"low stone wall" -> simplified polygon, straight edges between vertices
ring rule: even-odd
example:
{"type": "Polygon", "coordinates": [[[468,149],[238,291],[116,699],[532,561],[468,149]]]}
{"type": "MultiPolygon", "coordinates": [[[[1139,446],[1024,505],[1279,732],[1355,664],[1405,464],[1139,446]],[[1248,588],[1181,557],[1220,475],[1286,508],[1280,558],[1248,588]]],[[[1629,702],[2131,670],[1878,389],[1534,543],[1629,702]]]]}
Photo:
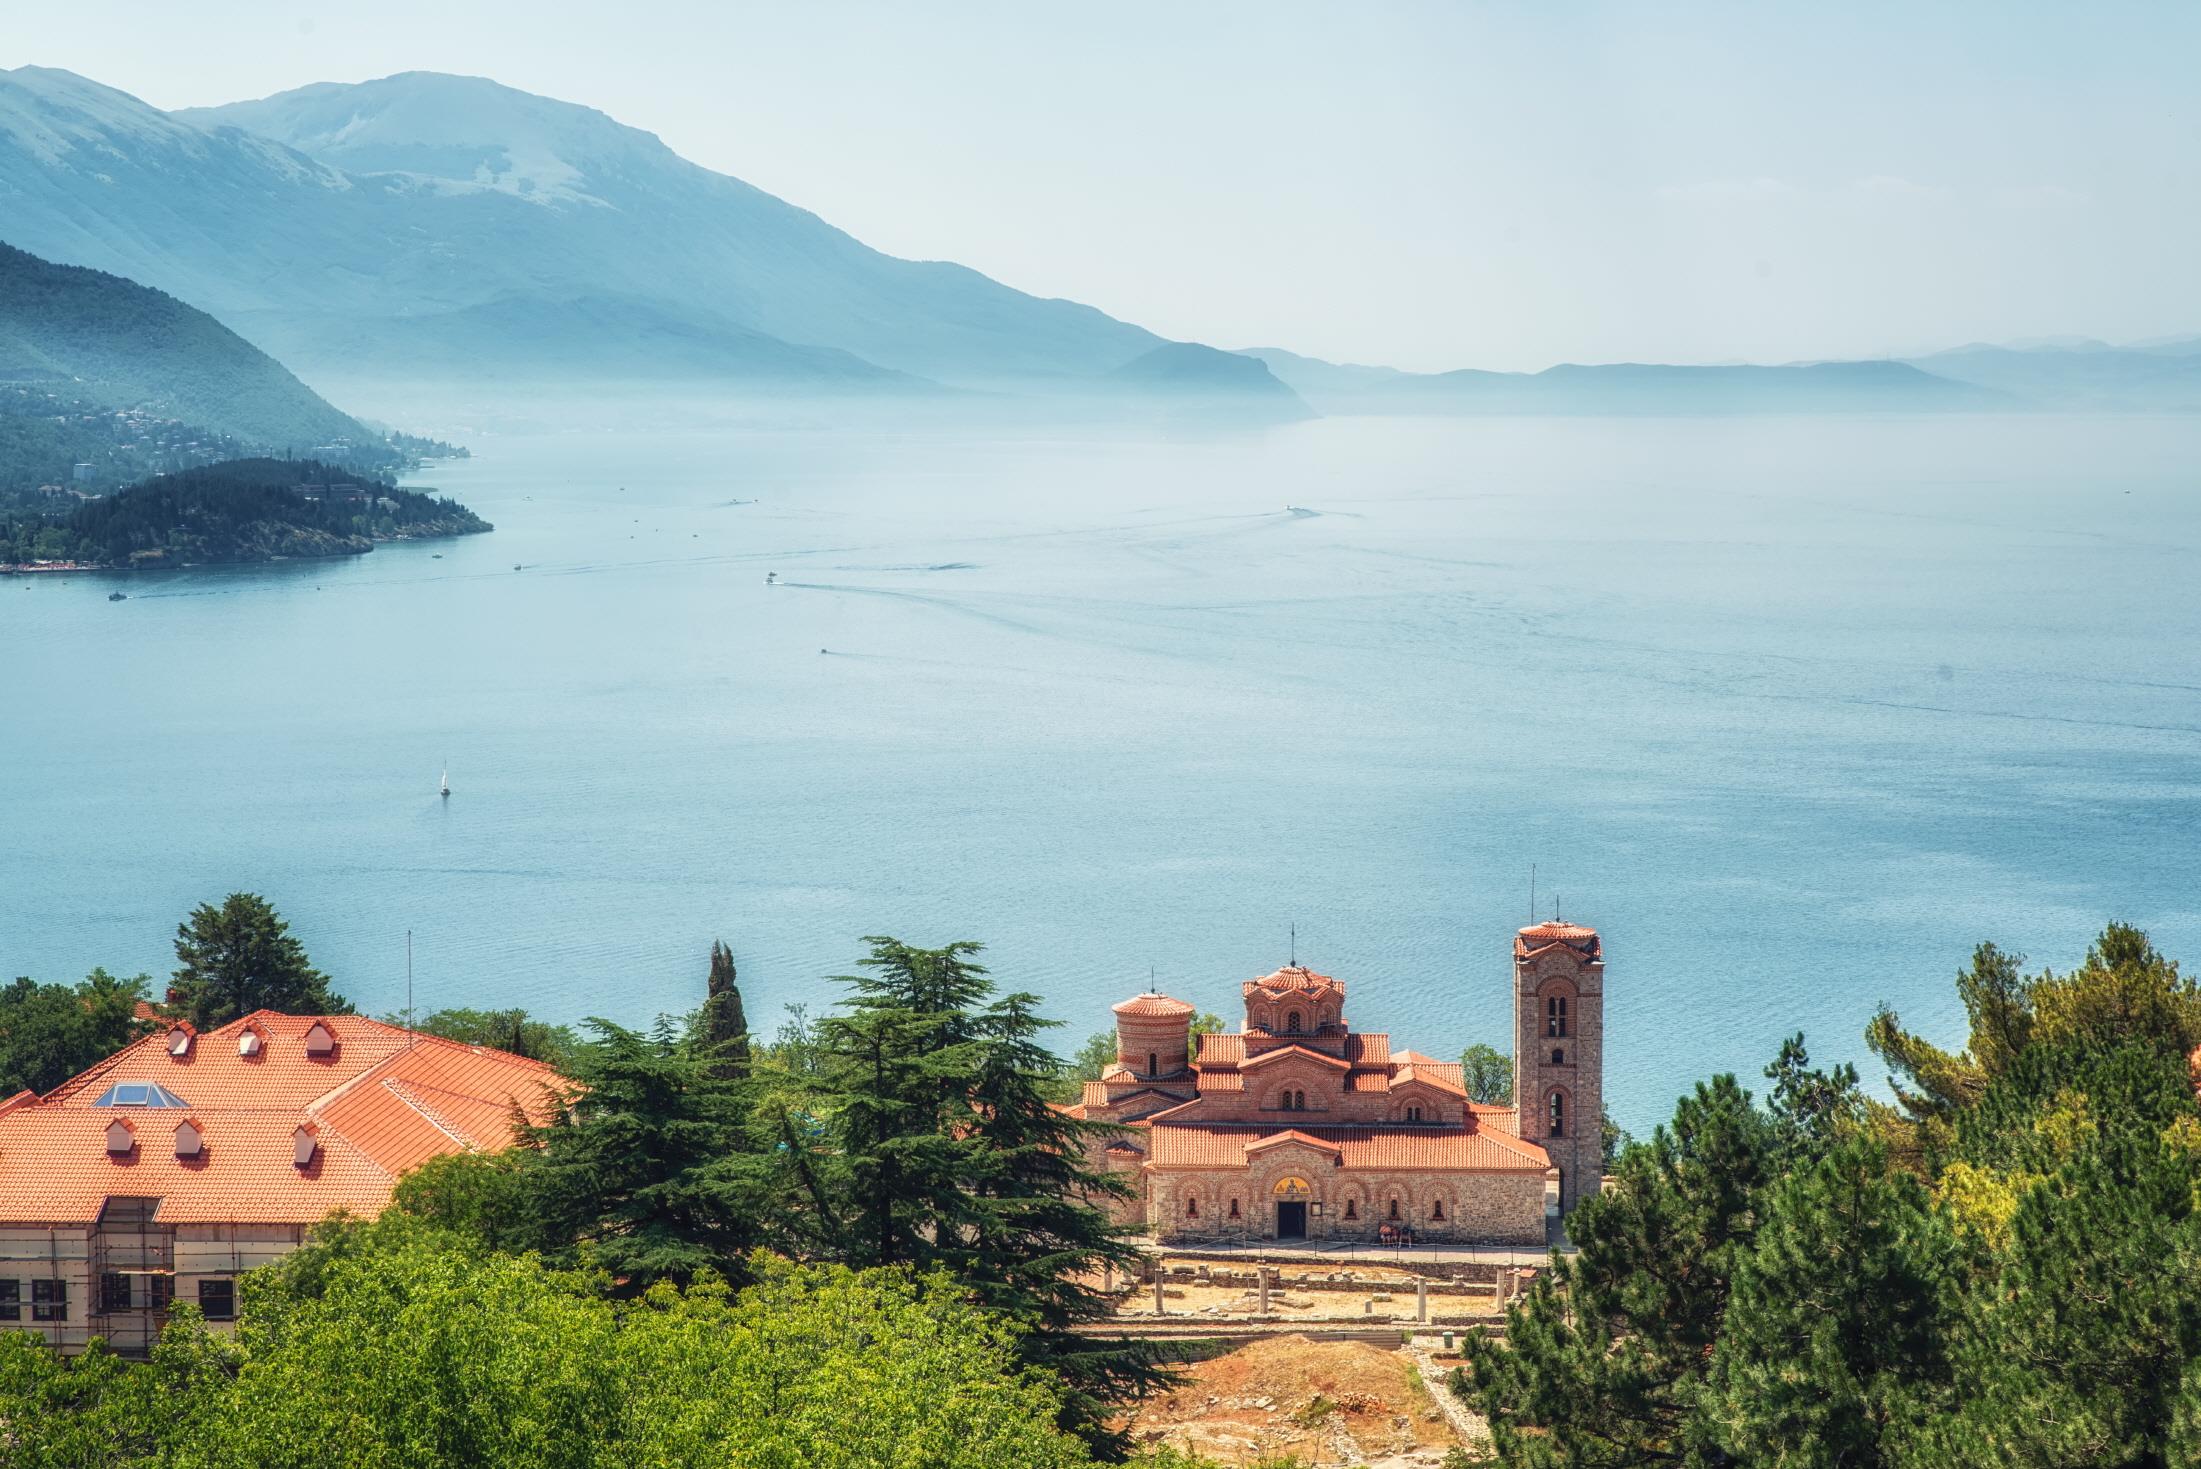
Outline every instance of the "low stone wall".
{"type": "MultiPolygon", "coordinates": [[[[1357,1263],[1403,1272],[1432,1281],[1432,1292],[1454,1287],[1464,1293],[1471,1289],[1487,1292],[1502,1273],[1511,1273],[1522,1282],[1540,1273],[1546,1257],[1537,1255],[1534,1263],[1515,1264],[1496,1259],[1416,1259],[1409,1250],[1395,1260],[1376,1258],[1357,1263]]],[[[1383,1277],[1357,1272],[1353,1265],[1322,1266],[1303,1261],[1271,1264],[1268,1269],[1282,1272],[1283,1288],[1318,1290],[1367,1290],[1383,1288],[1383,1277]]],[[[1242,1283],[1252,1289],[1258,1281],[1257,1266],[1247,1262],[1245,1251],[1210,1254],[1207,1258],[1223,1263],[1208,1265],[1171,1265],[1164,1278],[1173,1283],[1242,1283]]],[[[1171,1245],[1167,1252],[1178,1259],[1201,1260],[1202,1250],[1171,1245]]],[[[1140,1272],[1141,1282],[1152,1283],[1154,1266],[1150,1261],[1140,1272]]],[[[1272,1275],[1272,1288],[1278,1284],[1278,1276],[1272,1275]]]]}

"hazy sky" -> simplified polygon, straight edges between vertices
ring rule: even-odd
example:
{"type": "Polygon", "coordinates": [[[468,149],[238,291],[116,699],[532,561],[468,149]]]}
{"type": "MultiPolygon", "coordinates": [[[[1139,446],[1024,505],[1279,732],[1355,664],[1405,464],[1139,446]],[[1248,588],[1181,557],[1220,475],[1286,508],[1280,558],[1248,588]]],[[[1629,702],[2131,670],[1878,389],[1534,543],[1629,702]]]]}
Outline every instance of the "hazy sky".
{"type": "Polygon", "coordinates": [[[1559,360],[1768,361],[1909,351],[1972,340],[2076,333],[2120,339],[2201,332],[2201,5],[1932,4],[1192,3],[728,3],[724,0],[350,0],[76,0],[0,26],[0,63],[66,66],[168,107],[258,96],[315,80],[358,80],[412,68],[472,73],[603,109],[699,161],[785,196],[893,254],[957,259],[1026,290],[1081,299],[1175,337],[1417,367],[1540,367],[1559,360]]]}

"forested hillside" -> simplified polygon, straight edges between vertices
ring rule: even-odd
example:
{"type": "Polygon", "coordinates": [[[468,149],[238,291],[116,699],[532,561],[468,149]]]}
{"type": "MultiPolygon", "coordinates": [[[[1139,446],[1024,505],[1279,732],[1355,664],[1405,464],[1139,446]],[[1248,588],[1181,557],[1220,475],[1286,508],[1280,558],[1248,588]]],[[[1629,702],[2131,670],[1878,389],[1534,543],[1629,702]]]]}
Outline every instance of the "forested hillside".
{"type": "Polygon", "coordinates": [[[378,541],[485,532],[490,525],[454,501],[390,485],[316,461],[259,458],[229,461],[162,476],[54,514],[0,512],[0,566],[56,560],[106,568],[145,568],[174,565],[246,562],[365,553],[378,541]]]}
{"type": "Polygon", "coordinates": [[[277,362],[204,313],[166,294],[99,271],[55,264],[0,243],[0,384],[24,390],[0,400],[0,448],[13,437],[35,437],[9,420],[43,418],[45,436],[69,438],[72,430],[54,411],[128,410],[149,421],[169,420],[264,451],[380,447],[380,437],[326,402],[277,362]]]}

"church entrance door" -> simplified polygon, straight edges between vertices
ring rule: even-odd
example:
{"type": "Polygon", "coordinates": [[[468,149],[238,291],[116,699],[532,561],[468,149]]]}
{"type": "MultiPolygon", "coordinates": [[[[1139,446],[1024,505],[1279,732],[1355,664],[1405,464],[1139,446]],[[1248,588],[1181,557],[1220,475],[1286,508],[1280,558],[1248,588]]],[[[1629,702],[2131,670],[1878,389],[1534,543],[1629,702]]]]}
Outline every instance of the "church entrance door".
{"type": "Polygon", "coordinates": [[[1307,1205],[1303,1202],[1281,1202],[1277,1203],[1277,1227],[1276,1232],[1278,1240],[1293,1239],[1305,1239],[1306,1233],[1307,1205]]]}

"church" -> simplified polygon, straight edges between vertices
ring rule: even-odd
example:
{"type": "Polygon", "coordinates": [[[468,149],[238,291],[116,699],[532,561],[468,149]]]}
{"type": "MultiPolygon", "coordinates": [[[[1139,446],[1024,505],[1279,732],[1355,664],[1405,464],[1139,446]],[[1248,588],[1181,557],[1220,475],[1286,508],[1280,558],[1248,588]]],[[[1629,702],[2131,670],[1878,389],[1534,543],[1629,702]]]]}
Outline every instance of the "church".
{"type": "Polygon", "coordinates": [[[1459,1063],[1393,1047],[1386,1033],[1354,1030],[1345,1015],[1345,984],[1296,964],[1242,984],[1244,1029],[1190,1038],[1194,1005],[1153,991],[1115,1005],[1117,1060],[1069,1111],[1082,1118],[1121,1125],[1092,1145],[1107,1170],[1134,1177],[1138,1193],[1122,1213],[1164,1243],[1328,1241],[1543,1245],[1548,1187],[1564,1213],[1601,1177],[1603,955],[1596,930],[1556,920],[1519,929],[1513,944],[1514,1086],[1510,1102],[1489,1105],[1469,1099],[1459,1063]]]}

